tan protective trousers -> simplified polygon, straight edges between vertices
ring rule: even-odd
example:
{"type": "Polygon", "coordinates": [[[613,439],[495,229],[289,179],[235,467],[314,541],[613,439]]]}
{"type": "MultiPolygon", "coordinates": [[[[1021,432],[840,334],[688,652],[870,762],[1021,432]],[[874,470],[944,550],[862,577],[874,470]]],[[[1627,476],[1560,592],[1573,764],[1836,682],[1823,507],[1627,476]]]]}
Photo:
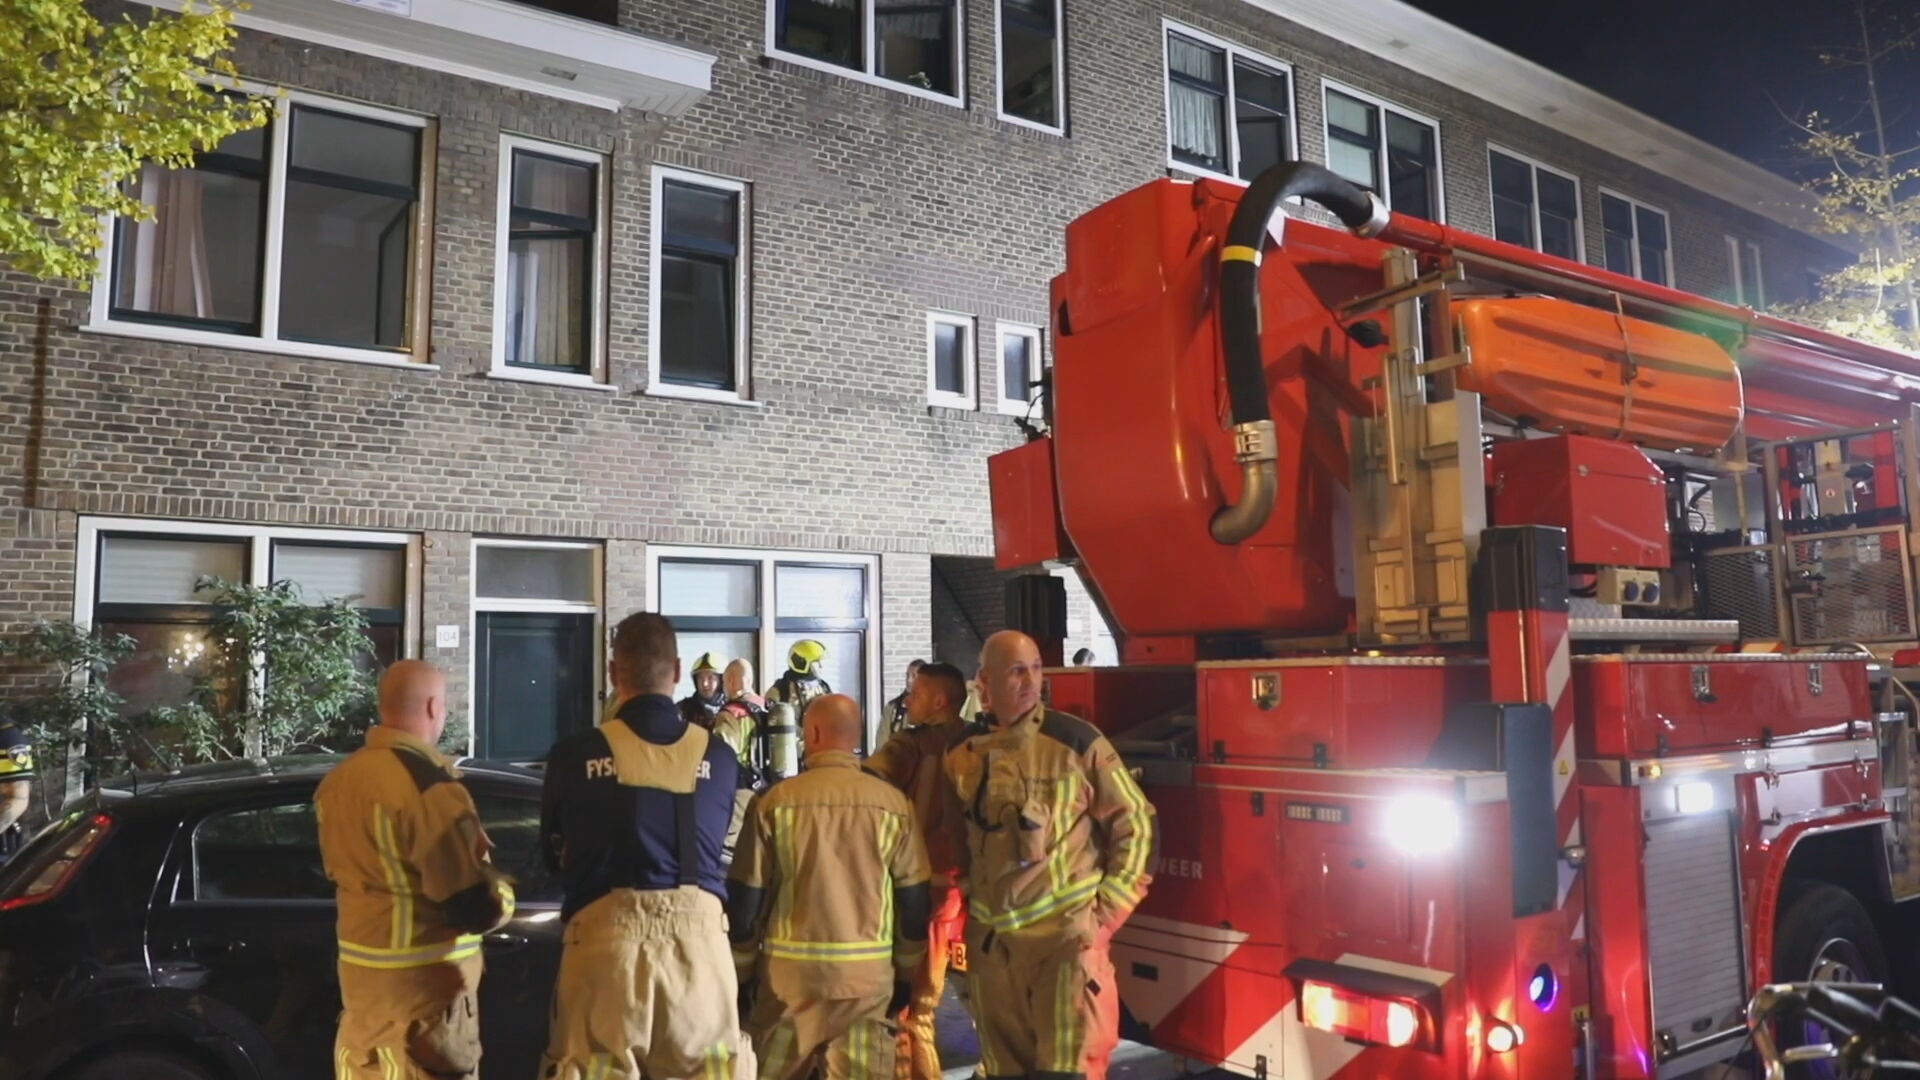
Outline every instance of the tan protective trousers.
{"type": "Polygon", "coordinates": [[[608,1080],[614,1078],[733,1080],[740,1048],[734,971],[720,900],[698,887],[685,886],[668,891],[614,890],[577,912],[567,926],[552,1008],[549,1043],[539,1076],[544,1080],[608,1080]]]}
{"type": "Polygon", "coordinates": [[[978,1031],[986,1077],[1027,1077],[1037,1080],[1105,1080],[1109,1059],[1118,1040],[1119,998],[1107,949],[1088,945],[1088,935],[1079,928],[1087,913],[1081,912],[1060,916],[1010,935],[991,933],[976,919],[967,928],[970,1004],[978,1031]]]}
{"type": "Polygon", "coordinates": [[[334,1080],[460,1080],[477,1077],[481,1053],[477,993],[483,962],[479,955],[459,962],[390,970],[340,963],[338,969],[343,1005],[334,1050],[334,1080]]]}
{"type": "Polygon", "coordinates": [[[897,1044],[894,1071],[895,1080],[941,1080],[943,1073],[937,1049],[936,1014],[942,999],[955,944],[962,940],[966,921],[964,898],[959,889],[946,889],[930,922],[926,960],[915,974],[913,994],[906,1009],[899,1015],[901,1029],[897,1044]]]}
{"type": "Polygon", "coordinates": [[[748,1026],[759,1061],[759,1080],[796,1080],[809,1074],[823,1053],[825,1080],[891,1080],[894,1071],[895,1027],[887,1013],[890,991],[862,998],[820,999],[794,1003],[780,1001],[763,987],[748,1026]]]}

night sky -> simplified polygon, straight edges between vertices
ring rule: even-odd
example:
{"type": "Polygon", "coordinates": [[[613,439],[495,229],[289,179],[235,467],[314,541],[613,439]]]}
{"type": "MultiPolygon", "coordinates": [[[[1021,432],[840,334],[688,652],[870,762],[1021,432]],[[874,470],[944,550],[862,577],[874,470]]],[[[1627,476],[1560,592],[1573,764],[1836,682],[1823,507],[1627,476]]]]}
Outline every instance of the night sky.
{"type": "MultiPolygon", "coordinates": [[[[1781,115],[1817,108],[1844,124],[1863,116],[1864,82],[1858,73],[1825,71],[1818,60],[1822,46],[1859,44],[1852,0],[1417,0],[1408,3],[1727,150],[1787,175],[1807,168],[1786,145],[1792,133],[1781,115]]],[[[1909,49],[1890,61],[1881,81],[1895,147],[1920,145],[1920,49],[1909,49]]],[[[1875,0],[1873,5],[1913,26],[1920,13],[1920,0],[1875,0]]]]}

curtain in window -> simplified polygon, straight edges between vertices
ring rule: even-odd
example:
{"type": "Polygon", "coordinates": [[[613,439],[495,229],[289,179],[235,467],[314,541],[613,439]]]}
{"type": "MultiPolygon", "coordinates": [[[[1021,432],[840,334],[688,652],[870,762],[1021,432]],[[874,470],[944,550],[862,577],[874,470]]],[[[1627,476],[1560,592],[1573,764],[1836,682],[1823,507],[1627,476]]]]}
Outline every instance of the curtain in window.
{"type": "Polygon", "coordinates": [[[124,241],[131,249],[123,258],[121,295],[115,299],[118,306],[134,310],[200,318],[216,318],[205,226],[205,175],[192,169],[173,170],[149,163],[142,168],[135,195],[155,211],[155,221],[128,223],[129,231],[124,241]]]}
{"type": "MultiPolygon", "coordinates": [[[[510,250],[508,292],[508,359],[512,363],[585,372],[591,368],[585,324],[591,304],[591,239],[555,227],[553,236],[540,235],[547,227],[544,223],[516,221],[510,250]]],[[[583,206],[581,185],[590,182],[580,167],[539,167],[539,162],[522,157],[515,163],[513,199],[517,205],[544,209],[558,208],[591,213],[590,194],[583,206]]]]}

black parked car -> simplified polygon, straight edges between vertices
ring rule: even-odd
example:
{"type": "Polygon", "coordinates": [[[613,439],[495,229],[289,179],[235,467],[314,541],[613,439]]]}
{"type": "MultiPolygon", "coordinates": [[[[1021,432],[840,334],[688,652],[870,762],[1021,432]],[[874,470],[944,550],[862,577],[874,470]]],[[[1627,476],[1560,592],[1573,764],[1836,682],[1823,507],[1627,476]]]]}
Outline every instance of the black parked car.
{"type": "MultiPolygon", "coordinates": [[[[317,756],[200,767],[89,795],[0,869],[0,1078],[30,1080],[331,1080],[331,1044],[338,1014],[333,888],[322,871],[312,801],[316,785],[337,757],[317,756]]],[[[539,851],[539,774],[513,766],[468,761],[460,766],[495,848],[494,861],[517,878],[518,912],[509,926],[487,937],[481,1015],[487,1076],[533,1076],[545,1042],[549,1000],[560,952],[559,883],[544,870],[539,851]]]]}

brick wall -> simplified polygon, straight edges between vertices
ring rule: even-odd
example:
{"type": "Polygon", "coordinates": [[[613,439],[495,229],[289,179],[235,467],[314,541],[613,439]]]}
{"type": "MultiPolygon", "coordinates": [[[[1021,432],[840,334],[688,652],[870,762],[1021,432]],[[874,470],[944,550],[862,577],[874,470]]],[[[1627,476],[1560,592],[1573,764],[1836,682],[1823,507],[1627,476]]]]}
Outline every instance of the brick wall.
{"type": "Polygon", "coordinates": [[[1724,233],[1762,240],[1771,296],[1785,296],[1823,246],[1616,158],[1234,0],[1067,3],[1068,138],[1012,126],[995,118],[993,4],[967,0],[966,108],[957,108],[764,57],[765,0],[623,0],[623,26],[715,53],[712,92],[679,120],[604,111],[250,31],[242,34],[235,62],[249,77],[429,115],[437,177],[431,287],[432,370],[408,370],[83,333],[87,294],[0,273],[0,616],[0,623],[70,611],[76,514],[99,513],[425,532],[423,655],[445,663],[464,711],[471,646],[467,585],[472,534],[606,539],[609,617],[643,603],[645,541],[881,554],[884,697],[894,693],[907,658],[962,648],[935,620],[930,555],[983,557],[991,550],[984,458],[1019,441],[1012,419],[990,412],[996,321],[1046,323],[1045,282],[1060,267],[1063,225],[1094,204],[1166,172],[1161,15],[1294,63],[1301,153],[1322,160],[1321,82],[1330,77],[1439,119],[1449,220],[1486,231],[1488,137],[1580,176],[1590,258],[1600,258],[1598,186],[1610,186],[1671,211],[1682,287],[1725,291],[1724,233]],[[611,154],[610,371],[615,393],[489,379],[497,163],[502,131],[598,149],[611,154]],[[750,184],[752,407],[647,396],[649,167],[657,162],[740,179],[750,184]],[[970,413],[927,406],[924,313],[934,308],[978,315],[979,384],[990,410],[970,413]],[[445,622],[463,627],[459,651],[436,651],[431,628],[445,622]]]}

